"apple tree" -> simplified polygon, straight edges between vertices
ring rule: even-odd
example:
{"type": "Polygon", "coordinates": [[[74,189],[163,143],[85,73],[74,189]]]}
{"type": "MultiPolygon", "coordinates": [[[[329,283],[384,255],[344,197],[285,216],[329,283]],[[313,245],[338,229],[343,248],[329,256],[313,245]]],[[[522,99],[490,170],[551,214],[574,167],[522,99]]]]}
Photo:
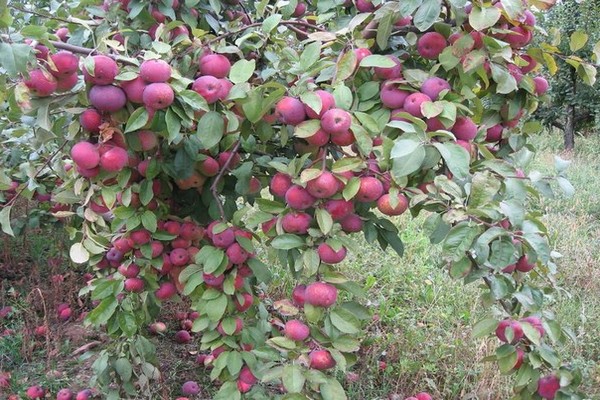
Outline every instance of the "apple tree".
{"type": "Polygon", "coordinates": [[[543,105],[536,114],[546,125],[556,127],[564,132],[564,149],[573,149],[575,145],[575,133],[596,125],[599,119],[598,90],[596,83],[596,65],[599,59],[600,39],[597,33],[600,13],[600,6],[592,1],[579,4],[571,2],[562,2],[553,7],[543,18],[541,25],[547,32],[542,50],[549,62],[548,70],[551,74],[551,101],[543,105]]]}
{"type": "Polygon", "coordinates": [[[548,280],[557,269],[542,217],[529,206],[542,194],[555,191],[554,177],[567,192],[572,189],[564,177],[565,163],[558,159],[556,177],[523,173],[535,150],[529,142],[527,116],[535,110],[549,87],[539,70],[549,59],[530,45],[537,19],[529,8],[548,9],[550,1],[503,0],[494,2],[451,0],[241,2],[237,0],[124,0],[14,3],[2,0],[0,58],[3,109],[0,121],[4,137],[0,182],[4,191],[0,222],[4,231],[11,234],[11,212],[19,199],[43,196],[51,202],[39,215],[64,221],[73,244],[70,249],[72,262],[88,265],[94,276],[80,292],[94,305],[86,320],[117,339],[96,355],[94,381],[111,399],[143,393],[160,375],[154,345],[145,335],[165,302],[188,297],[194,310],[189,329],[176,332],[176,342],[196,341],[203,353],[199,359],[219,388],[216,398],[346,399],[335,373],[356,364],[363,326],[371,314],[361,303],[362,286],[346,278],[343,262],[348,252],[357,250],[352,237],[362,234],[366,241],[403,254],[403,245],[393,216],[422,214],[433,245],[441,245],[449,278],[480,284],[487,315],[473,327],[475,337],[497,336],[498,347],[485,361],[497,362],[500,372],[513,375],[514,399],[577,399],[581,375],[552,348],[568,336],[547,308],[553,289],[548,280]],[[282,264],[298,284],[285,300],[265,296],[275,261],[282,264]]]}

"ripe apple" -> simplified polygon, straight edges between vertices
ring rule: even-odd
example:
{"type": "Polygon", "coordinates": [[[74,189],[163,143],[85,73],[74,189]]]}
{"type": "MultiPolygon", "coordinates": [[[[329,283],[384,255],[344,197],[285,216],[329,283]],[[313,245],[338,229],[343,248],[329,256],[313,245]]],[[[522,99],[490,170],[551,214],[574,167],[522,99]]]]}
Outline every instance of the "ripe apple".
{"type": "Polygon", "coordinates": [[[336,303],[337,297],[337,288],[330,284],[323,282],[315,282],[310,284],[305,287],[304,296],[305,302],[314,306],[323,307],[327,308],[331,306],[336,303]]]}
{"type": "Polygon", "coordinates": [[[158,59],[151,59],[149,60],[145,60],[140,66],[140,76],[145,82],[152,83],[158,83],[167,82],[171,77],[172,70],[170,65],[166,61],[158,59]]]}
{"type": "Polygon", "coordinates": [[[275,114],[281,123],[295,126],[297,125],[306,119],[306,115],[305,108],[302,102],[294,97],[286,96],[281,99],[277,104],[275,108],[275,114]]]}
{"type": "Polygon", "coordinates": [[[314,350],[309,353],[309,362],[310,368],[321,370],[326,370],[335,367],[336,363],[328,350],[314,350]]]}
{"type": "Polygon", "coordinates": [[[113,83],[119,71],[117,63],[110,57],[103,55],[96,55],[92,57],[91,73],[87,68],[83,68],[83,73],[85,82],[95,85],[109,85],[113,83]]]}
{"type": "Polygon", "coordinates": [[[417,45],[417,50],[420,55],[424,58],[433,60],[438,58],[438,57],[447,46],[447,42],[445,37],[441,34],[437,32],[427,32],[421,36],[418,40],[417,45]]]}
{"type": "Polygon", "coordinates": [[[555,375],[551,374],[543,377],[538,380],[538,388],[537,392],[541,397],[545,399],[552,400],[555,398],[556,394],[560,388],[560,379],[555,375]]]}
{"type": "Polygon", "coordinates": [[[194,381],[186,381],[182,386],[181,390],[183,395],[188,396],[194,396],[199,394],[200,392],[200,388],[198,384],[194,381]]]}
{"type": "Polygon", "coordinates": [[[342,134],[350,129],[351,124],[352,120],[350,113],[342,109],[336,108],[332,108],[324,113],[321,119],[321,127],[323,130],[331,135],[342,134]]]}
{"type": "Polygon", "coordinates": [[[317,177],[307,182],[306,189],[310,194],[316,198],[328,198],[332,196],[337,193],[338,189],[338,180],[332,173],[328,171],[324,171],[317,177]]]}
{"type": "Polygon", "coordinates": [[[496,335],[502,342],[508,343],[509,341],[507,337],[507,329],[512,329],[513,339],[509,342],[513,345],[522,339],[524,335],[523,330],[521,324],[517,321],[509,319],[505,319],[499,323],[496,329],[496,335]]]}
{"type": "Polygon", "coordinates": [[[346,256],[347,252],[346,248],[342,246],[340,250],[336,251],[329,245],[326,243],[321,243],[318,247],[318,255],[322,262],[329,264],[336,264],[342,261],[346,256]]]}
{"type": "Polygon", "coordinates": [[[310,334],[310,330],[308,326],[299,320],[294,319],[287,322],[286,323],[283,331],[285,336],[295,341],[303,341],[308,338],[310,334]]]}

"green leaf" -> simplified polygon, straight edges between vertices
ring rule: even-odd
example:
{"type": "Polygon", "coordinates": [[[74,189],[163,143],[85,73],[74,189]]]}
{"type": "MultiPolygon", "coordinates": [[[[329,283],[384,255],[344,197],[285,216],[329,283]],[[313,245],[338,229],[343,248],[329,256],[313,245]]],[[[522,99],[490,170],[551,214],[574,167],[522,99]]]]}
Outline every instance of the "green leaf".
{"type": "Polygon", "coordinates": [[[268,340],[267,343],[274,346],[278,348],[290,350],[294,349],[297,347],[296,342],[288,338],[283,336],[278,336],[280,337],[274,337],[268,340]]]}
{"type": "Polygon", "coordinates": [[[479,172],[474,175],[471,182],[471,188],[468,203],[469,207],[476,208],[491,204],[490,203],[501,188],[501,182],[493,175],[488,171],[481,173],[479,172]]]}
{"type": "Polygon", "coordinates": [[[392,150],[392,170],[391,170],[394,180],[398,181],[402,178],[420,169],[423,162],[426,156],[426,150],[422,143],[408,140],[399,141],[407,144],[407,148],[403,148],[395,145],[394,147],[397,151],[392,150]],[[411,141],[412,143],[408,146],[411,141]]]}
{"type": "Polygon", "coordinates": [[[470,154],[461,146],[452,142],[445,142],[443,143],[434,143],[434,145],[446,163],[450,171],[459,179],[465,179],[469,174],[470,154]]]}
{"type": "Polygon", "coordinates": [[[523,12],[523,2],[520,0],[501,0],[502,7],[510,19],[517,20],[519,16],[521,16],[523,12]]]}
{"type": "Polygon", "coordinates": [[[387,48],[389,38],[392,32],[394,13],[386,13],[383,18],[381,18],[377,27],[376,42],[379,48],[383,50],[387,48]]]}
{"type": "Polygon", "coordinates": [[[578,30],[578,31],[573,32],[570,37],[570,41],[569,44],[571,51],[575,52],[581,49],[585,46],[587,42],[589,37],[587,33],[578,30]]]}
{"type": "Polygon", "coordinates": [[[466,257],[463,257],[457,261],[453,261],[450,266],[449,272],[450,276],[454,279],[458,279],[463,278],[468,275],[471,271],[473,266],[471,261],[466,257]]]}
{"type": "Polygon", "coordinates": [[[210,319],[211,321],[215,322],[220,320],[224,314],[228,303],[227,297],[225,294],[221,294],[220,296],[207,302],[206,305],[206,314],[210,319]]]}
{"type": "Polygon", "coordinates": [[[360,332],[360,323],[356,317],[355,317],[349,312],[341,308],[337,308],[332,310],[329,316],[333,325],[340,331],[344,333],[355,334],[360,332]]]}
{"type": "MultiPolygon", "coordinates": [[[[32,47],[26,44],[11,44],[0,42],[0,66],[5,69],[9,77],[15,77],[27,71],[28,61],[33,56],[32,47]]],[[[7,13],[8,9],[6,9],[7,13]]]]}
{"type": "Polygon", "coordinates": [[[152,200],[154,196],[153,189],[153,182],[150,180],[146,179],[141,183],[140,188],[139,196],[142,204],[143,205],[148,205],[151,200],[152,200]]]}
{"type": "Polygon", "coordinates": [[[157,217],[155,213],[153,211],[147,210],[142,214],[141,219],[142,224],[146,229],[152,233],[156,232],[157,228],[157,217]]]}
{"type": "Polygon", "coordinates": [[[307,71],[319,60],[321,52],[321,42],[315,41],[305,47],[300,57],[300,67],[303,71],[307,71]]]}
{"type": "Polygon", "coordinates": [[[321,231],[326,235],[330,233],[333,226],[333,220],[331,215],[325,209],[321,208],[317,208],[315,211],[315,215],[317,220],[318,225],[321,231]]]}
{"type": "Polygon", "coordinates": [[[357,177],[352,177],[348,182],[344,188],[342,194],[345,200],[351,200],[357,194],[359,189],[360,189],[360,179],[357,177]]]}
{"type": "Polygon", "coordinates": [[[347,400],[346,394],[343,388],[340,383],[336,380],[332,378],[333,379],[329,379],[326,383],[320,385],[321,395],[324,400],[347,400]]]}
{"type": "Polygon", "coordinates": [[[304,121],[294,127],[294,137],[304,138],[311,137],[320,129],[320,119],[309,119],[311,120],[304,121]]]}
{"type": "Polygon", "coordinates": [[[577,74],[581,77],[585,84],[592,86],[595,84],[596,80],[597,72],[596,68],[592,65],[587,63],[581,63],[577,68],[577,74]]]}
{"type": "Polygon", "coordinates": [[[174,142],[178,137],[180,133],[181,129],[181,122],[180,118],[173,110],[173,108],[169,108],[166,113],[165,117],[165,121],[168,133],[167,137],[169,142],[170,143],[174,142]]]}
{"type": "Polygon", "coordinates": [[[123,358],[119,358],[121,359],[116,360],[114,366],[115,369],[121,378],[122,380],[126,382],[131,380],[132,375],[133,371],[131,363],[127,359],[123,358]]]}
{"type": "Polygon", "coordinates": [[[3,207],[0,211],[0,226],[2,229],[2,231],[11,236],[15,236],[11,226],[10,215],[10,211],[11,213],[12,206],[6,206],[8,207],[3,207]]]}
{"type": "Polygon", "coordinates": [[[208,113],[204,114],[198,122],[197,131],[197,135],[200,140],[203,149],[209,149],[218,144],[223,137],[225,128],[225,123],[221,114],[214,111],[209,111],[208,113]]]}
{"type": "Polygon", "coordinates": [[[245,115],[251,123],[257,123],[273,106],[285,93],[285,88],[280,88],[274,91],[265,97],[264,88],[259,87],[249,93],[246,100],[242,105],[243,110],[245,115]]]}
{"type": "Polygon", "coordinates": [[[357,352],[360,348],[360,342],[356,339],[350,336],[344,335],[336,338],[332,343],[333,347],[340,351],[345,352],[357,352]]]}
{"type": "Polygon", "coordinates": [[[383,235],[388,244],[394,249],[398,255],[402,257],[404,253],[404,245],[398,232],[391,231],[385,230],[387,231],[383,231],[383,235]]]}
{"type": "Polygon", "coordinates": [[[474,240],[478,235],[478,229],[467,222],[461,222],[450,230],[443,243],[443,249],[444,255],[450,257],[456,261],[463,257],[465,253],[471,246],[474,240]]]}
{"type": "Polygon", "coordinates": [[[272,280],[272,275],[270,271],[265,264],[256,258],[251,258],[247,260],[247,263],[259,283],[268,283],[272,280]]]}
{"type": "Polygon", "coordinates": [[[284,234],[276,237],[272,240],[271,245],[273,248],[281,250],[288,250],[301,247],[305,245],[305,241],[302,237],[292,234],[284,234]]]}
{"type": "Polygon", "coordinates": [[[352,76],[356,68],[357,64],[357,58],[355,52],[351,50],[347,50],[344,54],[339,60],[336,65],[336,72],[335,79],[333,82],[334,86],[337,83],[345,80],[352,76]]]}
{"type": "Polygon", "coordinates": [[[506,374],[512,371],[517,361],[518,356],[516,350],[511,344],[506,344],[499,347],[496,351],[497,360],[500,371],[502,374],[506,374]]]}
{"type": "Polygon", "coordinates": [[[469,23],[475,30],[480,31],[484,30],[490,27],[494,26],[501,16],[501,12],[499,8],[492,6],[487,6],[481,7],[477,6],[473,6],[471,13],[469,15],[469,23]]]}
{"type": "Polygon", "coordinates": [[[507,94],[517,90],[517,83],[515,78],[510,74],[506,68],[497,64],[492,62],[491,64],[492,77],[497,84],[496,92],[500,94],[507,94]]]}
{"type": "Polygon", "coordinates": [[[230,71],[229,78],[233,84],[237,84],[241,83],[246,82],[251,78],[255,70],[256,65],[256,61],[252,60],[240,59],[232,66],[230,71]]]}
{"type": "Polygon", "coordinates": [[[423,2],[423,0],[405,0],[400,2],[399,3],[399,9],[401,16],[405,17],[408,16],[412,15],[423,2]]]}
{"type": "Polygon", "coordinates": [[[441,10],[441,0],[426,0],[417,10],[413,17],[413,23],[416,28],[422,32],[427,30],[438,20],[441,10]]]}
{"type": "Polygon", "coordinates": [[[389,57],[382,55],[369,55],[362,59],[360,63],[360,67],[372,67],[391,68],[396,66],[395,62],[389,57]]]}
{"type": "Polygon", "coordinates": [[[300,366],[295,364],[289,364],[284,367],[282,377],[282,382],[287,392],[292,393],[300,393],[304,387],[305,379],[300,366]]]}
{"type": "Polygon", "coordinates": [[[226,381],[220,388],[217,394],[215,395],[213,400],[241,400],[241,394],[238,389],[235,381],[226,381]]]}
{"type": "Polygon", "coordinates": [[[533,343],[538,346],[540,346],[541,342],[541,337],[540,333],[534,326],[527,322],[526,322],[521,321],[521,326],[526,337],[533,343]]]}
{"type": "Polygon", "coordinates": [[[209,107],[205,99],[201,95],[196,92],[192,90],[185,90],[177,94],[177,97],[182,101],[188,105],[195,111],[209,111],[209,107]]]}
{"type": "Polygon", "coordinates": [[[262,28],[263,32],[267,33],[267,34],[277,27],[282,18],[282,15],[278,14],[273,14],[267,18],[263,21],[262,28]]]}
{"type": "Polygon", "coordinates": [[[227,368],[230,374],[234,376],[238,374],[243,366],[243,361],[241,353],[237,351],[232,351],[229,355],[227,368]]]}
{"type": "Polygon", "coordinates": [[[498,320],[491,318],[487,318],[476,323],[473,329],[473,337],[478,339],[486,336],[495,331],[498,325],[498,320]]]}
{"type": "Polygon", "coordinates": [[[89,313],[87,317],[90,322],[95,325],[98,326],[104,325],[112,316],[115,312],[118,306],[118,301],[114,296],[110,296],[101,301],[99,305],[93,310],[89,313]]]}

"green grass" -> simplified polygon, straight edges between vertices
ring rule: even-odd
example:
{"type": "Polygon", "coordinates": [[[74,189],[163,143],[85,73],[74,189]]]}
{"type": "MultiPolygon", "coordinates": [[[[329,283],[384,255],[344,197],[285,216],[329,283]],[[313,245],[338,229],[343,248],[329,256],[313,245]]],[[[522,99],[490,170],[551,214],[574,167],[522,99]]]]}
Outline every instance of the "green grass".
{"type": "MultiPolygon", "coordinates": [[[[473,325],[481,316],[483,308],[477,283],[465,286],[459,281],[452,281],[440,266],[440,248],[431,245],[421,227],[423,219],[398,218],[406,248],[403,258],[390,251],[384,252],[357,238],[358,252],[352,253],[340,268],[351,278],[365,284],[368,295],[363,301],[379,317],[367,326],[367,334],[359,362],[353,369],[360,377],[359,382],[347,384],[349,397],[356,400],[385,399],[393,392],[405,397],[420,391],[429,391],[437,399],[509,399],[510,377],[501,377],[494,364],[484,363],[481,359],[495,350],[498,341],[473,339],[470,334],[473,325]],[[379,361],[386,361],[387,369],[379,371],[379,361]]],[[[600,279],[600,189],[600,137],[596,136],[578,139],[576,152],[562,156],[573,161],[568,173],[569,178],[577,190],[573,198],[544,199],[534,206],[544,212],[544,220],[550,228],[554,249],[562,254],[556,281],[561,288],[551,305],[562,325],[570,326],[577,337],[577,343],[566,343],[559,351],[584,371],[583,389],[594,399],[600,399],[600,279]]],[[[14,390],[23,390],[28,382],[41,382],[55,389],[69,380],[81,388],[86,384],[81,376],[47,377],[46,348],[36,349],[37,360],[25,359],[21,351],[24,337],[18,336],[0,339],[0,369],[12,369],[16,382],[14,390]]],[[[185,348],[172,346],[168,339],[159,344],[159,352],[165,355],[162,368],[169,383],[167,388],[157,384],[156,395],[168,392],[174,399],[182,382],[204,374],[194,369],[193,358],[185,348]]],[[[535,138],[541,151],[531,168],[546,172],[551,171],[555,154],[560,152],[561,138],[555,133],[535,138]]],[[[25,247],[17,246],[16,252],[28,252],[27,258],[33,265],[43,265],[44,259],[57,253],[44,235],[31,235],[25,247]]],[[[293,284],[282,269],[275,269],[274,298],[290,293],[293,284]]],[[[69,349],[65,348],[50,358],[49,368],[71,372],[76,370],[76,364],[64,362],[69,349]]],[[[51,275],[46,269],[39,267],[41,278],[51,275]]],[[[0,305],[6,303],[7,292],[0,299],[0,305]]]]}

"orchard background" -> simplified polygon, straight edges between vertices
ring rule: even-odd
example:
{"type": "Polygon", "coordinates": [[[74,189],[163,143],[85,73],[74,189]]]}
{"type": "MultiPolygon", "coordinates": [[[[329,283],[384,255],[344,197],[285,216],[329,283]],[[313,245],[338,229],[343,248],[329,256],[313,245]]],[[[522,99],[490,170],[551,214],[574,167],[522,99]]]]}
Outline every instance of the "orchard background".
{"type": "MultiPolygon", "coordinates": [[[[9,398],[221,398],[343,399],[348,398],[466,398],[577,399],[598,397],[598,301],[591,295],[598,286],[597,264],[596,139],[585,139],[584,151],[564,155],[575,161],[574,186],[567,178],[568,159],[547,157],[557,138],[531,118],[542,102],[558,98],[549,88],[548,79],[565,70],[589,86],[595,85],[598,47],[583,30],[551,31],[543,23],[554,2],[509,0],[467,3],[459,0],[268,2],[124,1],[0,3],[2,127],[0,221],[3,232],[0,390],[9,398]]],[[[568,109],[566,127],[574,126],[572,109],[568,109]]]]}

